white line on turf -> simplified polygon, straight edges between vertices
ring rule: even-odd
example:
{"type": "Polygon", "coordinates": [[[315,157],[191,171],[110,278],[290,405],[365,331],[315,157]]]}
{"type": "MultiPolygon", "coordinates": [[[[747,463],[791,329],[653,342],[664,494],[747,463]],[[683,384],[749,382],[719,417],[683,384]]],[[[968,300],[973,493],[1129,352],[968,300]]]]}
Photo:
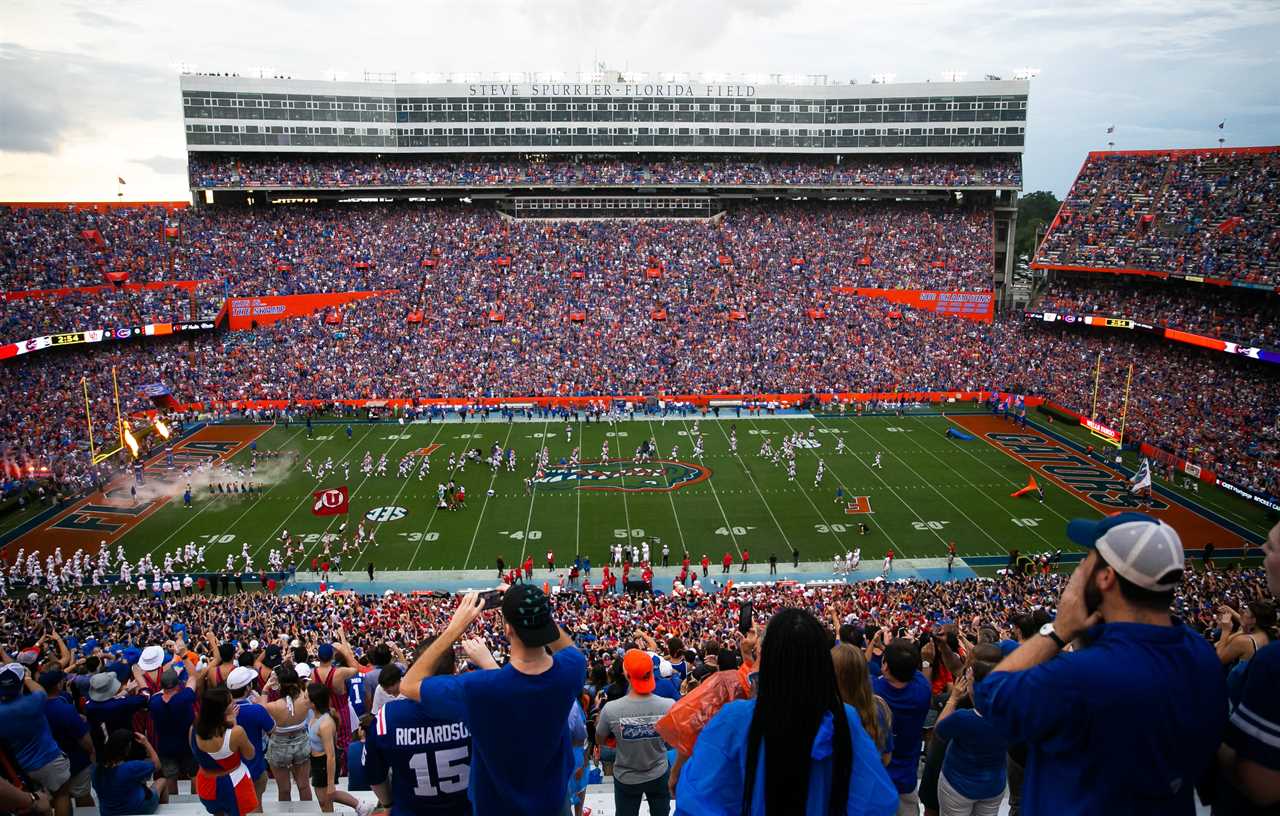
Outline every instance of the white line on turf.
{"type": "MultiPolygon", "coordinates": [[[[737,536],[733,531],[733,525],[729,520],[722,504],[717,490],[714,484],[714,478],[710,478],[705,481],[708,486],[725,522],[725,528],[741,560],[742,550],[738,543],[737,536]]],[[[687,426],[689,420],[681,418],[680,422],[682,427],[687,426]]],[[[685,434],[688,435],[687,429],[685,434]]]]}
{"type": "MultiPolygon", "coordinates": [[[[869,465],[858,456],[854,454],[853,458],[865,467],[869,473],[878,479],[920,523],[925,521],[919,514],[912,505],[907,502],[894,488],[890,486],[878,472],[878,470],[869,465]]],[[[874,443],[878,440],[858,424],[867,418],[850,418],[850,423],[870,439],[874,443]]],[[[939,541],[945,545],[946,541],[940,533],[932,528],[928,528],[929,532],[933,534],[939,541]]],[[[820,418],[815,418],[818,423],[826,427],[826,423],[820,418]]],[[[903,486],[904,489],[911,486],[903,486]]]]}
{"type": "MultiPolygon", "coordinates": [[[[416,478],[416,472],[422,463],[418,463],[413,469],[408,472],[407,477],[403,479],[400,487],[391,502],[392,506],[398,506],[400,497],[408,484],[416,478]]],[[[365,543],[352,561],[353,566],[359,565],[370,545],[365,543]]],[[[425,447],[429,447],[435,443],[440,434],[444,430],[445,424],[441,423],[432,437],[425,447]]],[[[376,533],[381,530],[386,522],[380,522],[371,531],[371,539],[376,539],[376,533]]],[[[403,567],[407,569],[411,569],[411,562],[403,567]]],[[[418,544],[421,545],[421,537],[418,544]]]]}
{"type": "MultiPolygon", "coordinates": [[[[251,558],[256,560],[257,555],[271,542],[277,539],[278,534],[301,507],[311,500],[313,491],[309,489],[291,511],[283,517],[281,521],[269,536],[251,552],[251,558]]],[[[372,431],[376,425],[370,424],[360,438],[359,442],[353,441],[349,444],[353,447],[363,441],[372,431]]],[[[319,442],[312,449],[312,453],[319,447],[319,442]]]]}
{"type": "MultiPolygon", "coordinates": [[[[320,539],[316,541],[317,548],[317,552],[323,552],[322,547],[324,546],[323,539],[329,532],[335,523],[337,523],[339,516],[333,516],[326,525],[324,530],[320,535],[320,539]]],[[[355,500],[360,490],[369,479],[373,477],[373,470],[369,474],[364,477],[354,490],[349,491],[349,503],[355,500]]],[[[387,448],[382,455],[387,456],[400,440],[393,438],[387,448]]],[[[309,545],[303,552],[302,557],[304,564],[306,558],[310,553],[309,545]]],[[[405,431],[396,431],[388,436],[397,437],[403,435],[405,431]]],[[[371,500],[379,497],[377,496],[369,496],[364,498],[371,500]]],[[[401,426],[392,425],[393,429],[401,427],[401,426]]],[[[339,553],[339,564],[341,560],[341,553],[339,553]]],[[[355,522],[359,524],[359,518],[355,522]]],[[[342,574],[340,570],[338,574],[342,574]]]]}
{"type": "MultiPolygon", "coordinates": [[[[903,557],[909,557],[909,555],[903,546],[899,544],[885,526],[882,525],[878,528],[884,533],[890,544],[897,553],[901,553],[903,557]]],[[[837,483],[845,492],[846,496],[852,496],[851,488],[841,479],[836,469],[834,463],[839,459],[833,459],[833,463],[827,466],[837,483]]],[[[816,457],[817,453],[812,449],[806,449],[816,457]]],[[[789,421],[787,421],[788,428],[791,427],[789,421]]],[[[854,455],[854,451],[850,451],[850,455],[854,455]]],[[[898,495],[895,492],[895,497],[898,495]]],[[[899,496],[899,501],[902,501],[899,496]]],[[[905,502],[901,502],[903,503],[905,507],[905,502]]],[[[888,487],[887,483],[885,486],[888,487]]]]}
{"type": "MultiPolygon", "coordinates": [[[[689,551],[680,520],[674,501],[673,494],[674,491],[670,489],[670,483],[666,476],[666,470],[664,467],[663,472],[664,483],[667,487],[667,493],[679,537],[681,542],[682,550],[687,553],[689,551]]],[[[657,446],[657,435],[650,418],[647,421],[650,433],[650,438],[654,440],[654,445],[657,446]]],[[[655,450],[654,454],[661,458],[660,452],[655,450]]]]}
{"type": "MultiPolygon", "coordinates": [[[[773,511],[769,503],[765,498],[746,463],[740,455],[732,454],[738,461],[747,477],[778,530],[790,552],[795,553],[796,549],[791,542],[773,511]]],[[[716,424],[728,444],[728,437],[720,423],[716,424]]]]}
{"type": "MultiPolygon", "coordinates": [[[[535,502],[537,497],[537,488],[536,479],[531,483],[530,492],[530,499],[524,534],[521,540],[521,553],[517,563],[522,565],[525,561],[529,530],[535,502]]],[[[537,457],[540,456],[541,450],[544,446],[548,448],[548,460],[550,457],[549,446],[547,441],[546,430],[550,422],[549,417],[544,423],[539,441],[538,452],[534,454],[535,458],[534,467],[535,474],[537,469],[537,457]]],[[[478,522],[473,535],[471,546],[474,547],[475,540],[479,530],[478,522]]],[[[467,555],[469,560],[470,548],[467,555]]]]}
{"type": "MultiPolygon", "coordinates": [[[[427,534],[431,532],[431,527],[438,512],[438,487],[436,491],[430,491],[429,496],[432,506],[432,511],[428,519],[426,526],[421,533],[418,540],[418,545],[415,549],[414,554],[406,565],[405,569],[413,569],[417,555],[426,539],[427,534]]],[[[458,466],[457,465],[447,474],[446,482],[453,479],[458,470],[458,466]]],[[[453,424],[442,421],[440,429],[437,433],[437,438],[448,424],[453,424]]],[[[464,421],[457,423],[468,434],[468,424],[464,421]]],[[[509,423],[507,438],[508,440],[512,429],[511,424],[509,423]]],[[[462,437],[454,437],[455,441],[462,437]]],[[[506,444],[504,440],[504,449],[506,444]]]]}
{"type": "MultiPolygon", "coordinates": [[[[624,518],[627,530],[627,545],[629,549],[633,549],[632,544],[631,525],[629,513],[629,505],[627,494],[625,479],[625,465],[622,465],[620,474],[621,478],[623,503],[624,505],[624,518]]],[[[617,447],[618,454],[616,458],[621,459],[622,449],[619,437],[614,437],[613,442],[617,447]]]]}
{"type": "MultiPolygon", "coordinates": [[[[951,447],[955,448],[984,466],[1002,478],[1006,478],[988,463],[966,449],[960,443],[954,443],[951,447]]],[[[966,483],[1002,510],[1008,510],[988,494],[980,490],[979,487],[958,471],[955,471],[966,483]]],[[[913,439],[911,441],[931,456],[941,464],[945,461],[931,450],[913,439]]],[[[1024,528],[1043,541],[1053,547],[1054,543],[1041,534],[1034,528],[1024,528]]],[[[1069,520],[1046,502],[1040,505],[1064,521],[1069,520]]],[[[916,423],[928,428],[928,424],[923,422],[920,417],[913,417],[916,423]]],[[[1018,482],[1006,479],[1005,484],[1016,486],[1018,482]]],[[[997,485],[998,488],[1006,485],[997,485]]]]}
{"type": "MultiPolygon", "coordinates": [[[[885,450],[911,472],[914,476],[948,504],[985,537],[1001,549],[1005,549],[1002,544],[987,531],[984,526],[980,525],[975,521],[957,505],[948,498],[928,479],[923,476],[894,451],[894,446],[886,444],[885,450]]],[[[882,442],[863,427],[862,431],[878,442],[882,442]]]]}
{"type": "MultiPolygon", "coordinates": [[[[149,551],[148,555],[153,554],[159,550],[189,524],[206,510],[213,506],[213,500],[206,500],[199,509],[182,524],[175,529],[165,538],[149,551]]],[[[229,529],[233,530],[246,515],[258,506],[265,496],[286,480],[282,479],[258,495],[257,499],[250,504],[231,525],[229,529]]],[[[299,426],[282,444],[287,444],[303,430],[299,426]]]]}
{"type": "MultiPolygon", "coordinates": [[[[415,564],[418,553],[426,539],[426,534],[429,530],[439,509],[437,502],[433,502],[435,506],[429,519],[426,530],[419,540],[409,564],[409,569],[415,564]]],[[[476,522],[470,547],[474,547],[475,540],[489,500],[488,491],[481,505],[481,510],[476,522]]],[[[515,423],[508,423],[508,430],[501,447],[505,450],[515,423]]],[[[494,469],[488,488],[492,489],[501,467],[494,469]]],[[[472,550],[469,548],[463,567],[465,569],[472,550]]],[[[450,473],[450,480],[457,471],[457,468],[450,473]]],[[[460,423],[465,427],[466,423],[460,423]]]]}

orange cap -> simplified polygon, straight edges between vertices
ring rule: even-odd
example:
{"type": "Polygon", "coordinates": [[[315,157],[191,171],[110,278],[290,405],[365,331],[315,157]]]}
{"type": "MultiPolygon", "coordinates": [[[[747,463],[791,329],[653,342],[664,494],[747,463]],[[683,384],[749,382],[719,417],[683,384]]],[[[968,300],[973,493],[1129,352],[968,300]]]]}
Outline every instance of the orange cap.
{"type": "Polygon", "coordinates": [[[653,692],[655,686],[654,669],[652,658],[645,652],[638,649],[630,649],[625,654],[623,660],[624,672],[631,686],[637,693],[646,694],[653,692]]]}

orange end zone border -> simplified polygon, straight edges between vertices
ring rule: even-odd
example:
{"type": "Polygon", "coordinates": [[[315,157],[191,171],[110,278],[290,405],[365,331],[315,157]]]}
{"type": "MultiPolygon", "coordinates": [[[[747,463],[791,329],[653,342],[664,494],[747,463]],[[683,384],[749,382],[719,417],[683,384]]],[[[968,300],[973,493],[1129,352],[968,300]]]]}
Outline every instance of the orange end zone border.
{"type": "Polygon", "coordinates": [[[1240,535],[1182,505],[1165,501],[1153,492],[1149,507],[1129,491],[1129,478],[1099,460],[1088,457],[1032,427],[1022,427],[993,416],[947,416],[949,421],[974,434],[988,444],[1052,482],[1103,514],[1130,511],[1147,512],[1176,528],[1186,550],[1199,550],[1210,541],[1220,548],[1247,548],[1255,545],[1240,535]]]}
{"type": "MultiPolygon", "coordinates": [[[[50,554],[60,546],[66,556],[80,548],[91,554],[97,553],[103,540],[109,546],[134,529],[178,494],[168,494],[147,500],[133,501],[129,490],[133,482],[132,474],[123,474],[114,478],[104,491],[96,491],[8,543],[5,548],[14,552],[21,547],[29,553],[50,554]]],[[[144,464],[144,474],[159,479],[174,475],[184,466],[225,461],[241,451],[267,431],[270,426],[252,426],[218,425],[201,428],[175,444],[172,450],[175,472],[168,468],[166,451],[154,456],[144,464]]]]}

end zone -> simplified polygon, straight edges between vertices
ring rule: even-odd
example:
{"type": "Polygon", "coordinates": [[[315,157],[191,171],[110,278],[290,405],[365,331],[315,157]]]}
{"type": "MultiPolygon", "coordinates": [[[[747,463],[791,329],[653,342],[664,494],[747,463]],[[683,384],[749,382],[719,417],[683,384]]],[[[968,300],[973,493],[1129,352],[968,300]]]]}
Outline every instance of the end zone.
{"type": "Polygon", "coordinates": [[[1072,449],[1057,439],[1034,428],[1019,427],[990,415],[947,416],[949,421],[966,429],[1006,455],[1033,470],[1036,475],[1052,482],[1103,514],[1125,511],[1146,512],[1169,523],[1178,531],[1186,550],[1199,549],[1210,540],[1220,548],[1246,548],[1255,542],[1182,504],[1165,501],[1156,493],[1148,504],[1130,492],[1128,477],[1104,463],[1072,449]]]}
{"type": "MultiPolygon", "coordinates": [[[[66,555],[80,548],[90,553],[97,553],[100,542],[114,543],[179,494],[180,490],[145,500],[134,501],[129,490],[133,480],[131,474],[118,475],[103,491],[95,491],[6,543],[5,548],[22,549],[47,555],[60,546],[66,555]]],[[[221,425],[203,427],[176,443],[172,449],[174,468],[222,461],[231,458],[263,434],[270,426],[221,425]]],[[[175,474],[168,468],[166,452],[161,452],[145,462],[143,470],[147,477],[162,481],[175,474]]]]}

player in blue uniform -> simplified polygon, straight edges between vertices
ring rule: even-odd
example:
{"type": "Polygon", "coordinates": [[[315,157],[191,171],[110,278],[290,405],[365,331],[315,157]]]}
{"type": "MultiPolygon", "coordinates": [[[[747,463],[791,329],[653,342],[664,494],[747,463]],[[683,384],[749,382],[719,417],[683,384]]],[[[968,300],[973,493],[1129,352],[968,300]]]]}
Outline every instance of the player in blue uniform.
{"type": "MultiPolygon", "coordinates": [[[[414,816],[419,813],[434,816],[471,816],[472,809],[468,796],[471,766],[471,736],[464,722],[438,719],[425,715],[419,704],[398,695],[399,668],[392,665],[383,669],[379,683],[385,692],[395,691],[395,697],[380,708],[366,736],[365,761],[367,777],[382,803],[386,802],[386,781],[390,774],[390,816],[414,816]],[[383,682],[395,678],[395,685],[383,682]]],[[[454,650],[444,652],[435,675],[449,675],[455,672],[454,650]]]]}

